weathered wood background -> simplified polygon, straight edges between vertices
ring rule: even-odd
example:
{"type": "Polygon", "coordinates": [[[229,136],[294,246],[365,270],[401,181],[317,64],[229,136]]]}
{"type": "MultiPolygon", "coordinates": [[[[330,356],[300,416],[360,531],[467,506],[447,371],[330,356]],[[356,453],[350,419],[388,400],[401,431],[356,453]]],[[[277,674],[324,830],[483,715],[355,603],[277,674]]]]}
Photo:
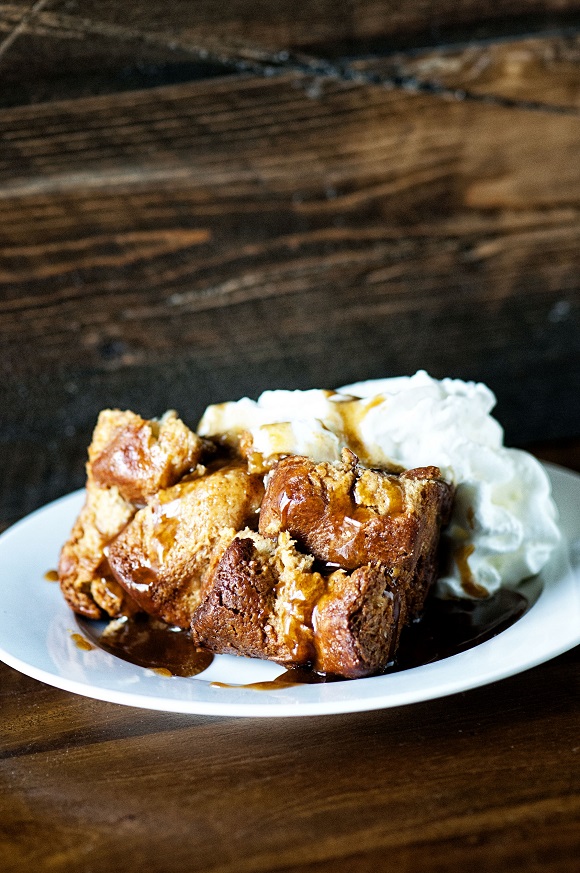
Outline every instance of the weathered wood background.
{"type": "Polygon", "coordinates": [[[333,386],[356,379],[429,370],[433,375],[483,379],[494,389],[509,442],[519,445],[580,437],[580,2],[413,3],[397,2],[175,2],[169,4],[16,0],[0,4],[0,510],[4,524],[82,482],[85,445],[99,408],[118,405],[153,415],[172,405],[193,423],[208,402],[255,394],[267,387],[333,386]]]}

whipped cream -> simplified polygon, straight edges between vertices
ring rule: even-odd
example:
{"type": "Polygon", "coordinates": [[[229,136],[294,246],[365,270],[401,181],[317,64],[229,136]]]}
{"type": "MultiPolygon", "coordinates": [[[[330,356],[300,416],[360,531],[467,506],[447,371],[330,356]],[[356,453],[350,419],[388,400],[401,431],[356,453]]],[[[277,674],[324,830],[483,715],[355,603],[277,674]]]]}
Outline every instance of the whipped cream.
{"type": "Polygon", "coordinates": [[[436,380],[421,370],[413,376],[374,380],[352,384],[336,390],[266,391],[255,401],[248,399],[208,407],[197,429],[201,436],[227,435],[235,440],[243,434],[266,464],[286,454],[306,455],[317,462],[338,462],[343,447],[351,448],[365,465],[387,469],[438,466],[444,478],[457,487],[452,518],[445,532],[450,558],[437,585],[440,596],[479,597],[493,593],[502,586],[510,587],[541,571],[560,538],[556,509],[550,494],[549,480],[541,464],[526,452],[504,447],[502,426],[489,414],[497,402],[492,391],[483,384],[450,379],[436,380]]]}

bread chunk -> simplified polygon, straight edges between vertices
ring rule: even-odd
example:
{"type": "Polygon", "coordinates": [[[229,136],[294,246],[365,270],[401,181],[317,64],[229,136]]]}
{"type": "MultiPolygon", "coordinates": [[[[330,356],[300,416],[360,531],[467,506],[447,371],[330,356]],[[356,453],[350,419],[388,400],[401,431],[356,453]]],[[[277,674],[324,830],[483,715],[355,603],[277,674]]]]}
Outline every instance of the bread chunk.
{"type": "Polygon", "coordinates": [[[108,571],[104,565],[104,546],[123,529],[135,513],[135,507],[123,498],[116,487],[99,488],[89,475],[85,503],[76,521],[69,538],[61,550],[58,571],[61,589],[68,604],[76,612],[89,618],[99,618],[103,607],[110,616],[122,614],[125,599],[122,595],[114,604],[111,600],[106,606],[104,599],[95,598],[95,591],[101,591],[108,571]]]}
{"type": "Polygon", "coordinates": [[[205,596],[192,618],[192,636],[195,643],[214,652],[236,654],[273,660],[288,666],[309,666],[319,672],[355,678],[379,672],[392,659],[405,619],[405,586],[392,578],[385,566],[367,565],[349,573],[340,569],[326,577],[314,569],[314,558],[300,554],[287,533],[282,533],[276,542],[247,531],[235,537],[219,562],[206,589],[205,596]]]}
{"type": "Polygon", "coordinates": [[[265,541],[265,550],[262,554],[252,538],[241,535],[234,538],[219,561],[201,604],[192,615],[193,642],[214,652],[246,655],[263,659],[283,659],[283,651],[270,624],[275,597],[276,576],[270,553],[271,541],[265,541]]]}
{"type": "Polygon", "coordinates": [[[88,452],[86,502],[60,555],[59,576],[64,595],[73,610],[91,618],[123,616],[141,610],[176,627],[190,628],[194,643],[211,651],[270,659],[289,666],[308,666],[321,673],[353,678],[378,674],[393,659],[403,626],[419,614],[436,575],[439,535],[451,512],[452,490],[434,466],[396,473],[364,468],[350,449],[343,450],[341,463],[317,463],[303,456],[284,457],[271,469],[257,466],[239,445],[236,454],[217,441],[210,446],[170,412],[159,421],[147,421],[134,413],[106,409],[99,417],[88,452]]]}
{"type": "Polygon", "coordinates": [[[394,659],[401,632],[409,617],[408,602],[409,580],[383,565],[369,564],[354,570],[350,575],[345,571],[337,571],[329,576],[325,593],[317,604],[314,614],[316,649],[315,669],[319,672],[349,678],[360,678],[381,672],[394,659]]]}
{"type": "Polygon", "coordinates": [[[159,487],[173,484],[187,471],[196,467],[201,455],[204,442],[181,422],[174,412],[167,413],[159,422],[145,420],[130,411],[104,410],[99,416],[88,452],[86,496],[85,504],[61,553],[58,572],[61,588],[68,603],[74,611],[91,618],[99,618],[103,610],[112,617],[133,612],[136,606],[111,575],[104,554],[104,547],[119,534],[135,514],[138,507],[159,487]]]}
{"type": "Polygon", "coordinates": [[[286,533],[275,543],[247,529],[235,537],[221,558],[210,578],[202,601],[192,618],[192,634],[194,643],[215,652],[239,654],[286,663],[311,663],[315,657],[312,611],[325,586],[323,577],[312,569],[313,557],[300,554],[286,533]]]}
{"type": "Polygon", "coordinates": [[[158,491],[149,501],[147,506],[139,510],[132,521],[107,549],[108,563],[118,583],[145,612],[183,628],[189,627],[193,612],[199,603],[206,580],[236,532],[249,525],[257,526],[258,512],[264,490],[261,478],[248,474],[244,466],[233,464],[203,475],[199,474],[186,477],[173,487],[158,491]]]}
{"type": "Polygon", "coordinates": [[[192,636],[197,645],[213,650],[271,659],[286,665],[309,666],[317,671],[355,679],[382,671],[394,657],[402,628],[422,610],[425,598],[436,576],[439,534],[450,513],[452,490],[441,478],[438,468],[423,468],[396,475],[361,468],[355,456],[346,449],[341,465],[317,464],[304,457],[293,456],[281,461],[270,476],[260,513],[259,535],[246,530],[235,537],[209,576],[203,597],[192,618],[192,636]]]}
{"type": "Polygon", "coordinates": [[[420,611],[426,592],[423,585],[431,583],[435,571],[433,537],[438,541],[440,527],[448,521],[452,500],[452,489],[441,478],[439,469],[434,467],[420,468],[396,475],[361,467],[355,455],[346,448],[341,464],[315,463],[306,457],[292,456],[281,461],[270,475],[260,514],[259,531],[266,536],[275,537],[283,530],[288,531],[300,549],[331,566],[352,570],[367,564],[380,564],[397,569],[398,573],[413,574],[418,563],[431,565],[421,574],[422,580],[414,579],[416,597],[410,597],[411,615],[420,611]]]}
{"type": "Polygon", "coordinates": [[[201,457],[203,443],[200,437],[186,426],[173,410],[167,413],[158,421],[148,421],[131,412],[120,412],[116,410],[104,410],[99,417],[96,434],[89,452],[89,461],[94,481],[101,487],[116,486],[125,499],[135,504],[144,503],[149,496],[176,483],[183,475],[195,468],[201,457]]]}

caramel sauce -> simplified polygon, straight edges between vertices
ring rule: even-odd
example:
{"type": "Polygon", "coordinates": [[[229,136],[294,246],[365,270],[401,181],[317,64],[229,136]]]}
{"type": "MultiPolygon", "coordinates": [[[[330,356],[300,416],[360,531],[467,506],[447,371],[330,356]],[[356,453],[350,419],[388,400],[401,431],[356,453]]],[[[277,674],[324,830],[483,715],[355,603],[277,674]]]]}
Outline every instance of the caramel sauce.
{"type": "MultiPolygon", "coordinates": [[[[472,648],[494,637],[515,623],[528,609],[531,604],[522,593],[501,588],[495,595],[477,600],[441,600],[430,596],[421,619],[403,630],[395,661],[385,667],[384,673],[397,672],[441,660],[472,648]]],[[[77,622],[90,641],[80,634],[71,634],[78,647],[86,651],[98,647],[127,661],[152,670],[163,676],[194,676],[206,669],[213,659],[213,655],[193,646],[188,632],[174,628],[141,614],[130,618],[111,622],[103,632],[101,624],[77,617],[77,622]]],[[[302,684],[315,684],[339,681],[349,681],[333,675],[322,675],[305,667],[292,667],[274,679],[240,686],[222,682],[211,682],[212,687],[230,688],[239,687],[268,691],[286,688],[302,684]]]]}
{"type": "Polygon", "coordinates": [[[493,595],[475,600],[457,599],[446,600],[430,597],[421,618],[403,630],[395,661],[387,671],[399,671],[438,661],[474,647],[494,637],[512,625],[526,613],[531,604],[522,593],[508,589],[501,589],[493,595]]]}
{"type": "Polygon", "coordinates": [[[373,467],[373,460],[368,454],[365,443],[360,436],[360,425],[368,411],[384,402],[382,396],[376,396],[366,403],[359,399],[336,401],[336,410],[341,415],[344,439],[347,445],[367,467],[373,467]]]}
{"type": "Polygon", "coordinates": [[[153,670],[163,676],[192,677],[206,669],[215,657],[211,653],[198,649],[193,645],[189,632],[172,627],[161,621],[150,618],[142,613],[131,617],[112,621],[102,631],[102,624],[77,619],[83,630],[89,636],[96,646],[128,662],[153,670]]]}
{"type": "MultiPolygon", "coordinates": [[[[314,542],[323,531],[326,560],[347,569],[354,569],[367,562],[370,547],[374,548],[380,557],[384,518],[374,506],[376,496],[362,478],[356,480],[351,491],[338,488],[318,491],[304,482],[303,476],[292,474],[283,479],[283,483],[278,492],[274,492],[282,530],[288,530],[300,543],[302,531],[310,531],[314,542]]],[[[404,491],[399,483],[385,475],[380,489],[388,495],[388,516],[396,516],[404,510],[404,491]]],[[[314,552],[312,542],[305,536],[303,545],[314,552]]]]}
{"type": "Polygon", "coordinates": [[[336,680],[337,677],[330,677],[324,676],[306,668],[300,667],[291,667],[274,679],[240,685],[238,685],[215,681],[210,683],[210,687],[223,688],[239,688],[269,691],[279,689],[283,689],[303,684],[318,684],[336,680]]]}
{"type": "Polygon", "coordinates": [[[405,506],[405,494],[400,481],[392,476],[381,471],[373,471],[380,475],[381,491],[380,498],[376,492],[376,479],[370,484],[368,480],[368,471],[363,471],[355,483],[354,496],[357,505],[362,508],[371,507],[392,516],[404,512],[405,506]],[[388,507],[379,508],[378,501],[383,501],[385,492],[388,498],[388,507]]]}
{"type": "Polygon", "coordinates": [[[59,582],[59,576],[57,570],[52,569],[45,572],[44,577],[45,580],[51,582],[59,582]]]}
{"type": "Polygon", "coordinates": [[[231,453],[224,453],[211,460],[208,464],[204,466],[204,475],[209,475],[215,472],[225,472],[232,470],[247,470],[247,462],[245,458],[231,453]]]}
{"type": "Polygon", "coordinates": [[[388,492],[389,492],[389,514],[394,515],[404,512],[405,506],[405,501],[403,488],[397,482],[390,480],[388,492]]]}
{"type": "Polygon", "coordinates": [[[476,582],[468,562],[468,559],[476,547],[472,544],[467,544],[456,548],[453,555],[460,574],[461,585],[466,594],[471,597],[484,598],[487,596],[487,590],[476,582]]]}
{"type": "MultiPolygon", "coordinates": [[[[497,593],[489,597],[472,601],[461,599],[446,601],[431,597],[421,618],[403,630],[394,662],[386,666],[383,673],[398,672],[438,661],[475,647],[501,633],[522,617],[531,604],[522,593],[501,588],[497,593]]],[[[306,668],[291,668],[273,680],[239,686],[215,682],[211,686],[227,688],[240,687],[266,691],[282,689],[302,684],[314,684],[341,681],[350,681],[334,675],[322,675],[306,668]]]]}
{"type": "Polygon", "coordinates": [[[283,590],[281,596],[276,595],[276,600],[284,605],[284,610],[282,614],[282,634],[293,659],[299,662],[305,662],[314,656],[313,611],[324,592],[326,587],[325,580],[322,575],[316,572],[306,572],[293,575],[289,581],[282,580],[277,587],[279,591],[283,590]]]}
{"type": "Polygon", "coordinates": [[[151,566],[136,566],[132,574],[132,586],[134,589],[142,594],[147,592],[150,588],[156,584],[158,580],[158,575],[151,566]]]}
{"type": "Polygon", "coordinates": [[[74,642],[77,647],[78,648],[84,651],[91,651],[95,648],[85,637],[78,633],[71,633],[71,638],[74,642]]]}
{"type": "Polygon", "coordinates": [[[467,509],[466,515],[467,519],[470,529],[474,530],[475,526],[475,512],[473,506],[469,505],[467,509]]]}
{"type": "MultiPolygon", "coordinates": [[[[168,553],[174,546],[180,522],[178,517],[170,515],[164,513],[155,519],[156,523],[154,529],[152,537],[157,547],[157,560],[161,565],[164,561],[168,553]]],[[[174,501],[171,503],[179,503],[179,501],[174,501]]]]}
{"type": "Polygon", "coordinates": [[[91,594],[101,608],[109,612],[117,612],[122,611],[125,615],[139,611],[137,604],[131,597],[119,584],[113,574],[110,566],[105,547],[105,553],[96,571],[96,577],[91,585],[91,594]]]}
{"type": "Polygon", "coordinates": [[[368,552],[368,548],[365,525],[374,520],[377,516],[364,507],[357,507],[352,503],[344,506],[344,515],[342,515],[336,504],[331,508],[325,521],[327,529],[331,531],[329,541],[334,545],[329,545],[327,552],[328,561],[350,569],[363,564],[363,556],[368,552]]]}

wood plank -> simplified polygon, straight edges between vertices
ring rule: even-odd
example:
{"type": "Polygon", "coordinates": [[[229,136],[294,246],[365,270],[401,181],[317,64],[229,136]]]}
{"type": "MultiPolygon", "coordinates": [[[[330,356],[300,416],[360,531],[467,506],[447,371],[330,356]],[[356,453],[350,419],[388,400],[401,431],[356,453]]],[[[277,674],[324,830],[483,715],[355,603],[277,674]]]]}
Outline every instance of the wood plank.
{"type": "MultiPolygon", "coordinates": [[[[388,857],[431,873],[448,869],[503,869],[518,858],[527,870],[572,871],[578,845],[578,817],[577,689],[571,680],[580,656],[580,648],[528,674],[448,699],[392,710],[304,720],[214,719],[145,712],[73,697],[40,686],[24,722],[8,695],[6,734],[25,742],[0,763],[0,856],[4,869],[19,871],[34,866],[59,871],[89,868],[96,873],[112,869],[122,853],[124,869],[133,870],[153,857],[155,871],[218,871],[224,873],[265,870],[369,870],[388,857]]],[[[11,687],[30,691],[34,681],[18,676],[11,687]]],[[[2,682],[9,670],[0,664],[2,682]]]]}
{"type": "Polygon", "coordinates": [[[2,708],[2,740],[0,751],[0,767],[8,767],[11,760],[84,748],[117,740],[135,739],[155,733],[177,732],[194,724],[212,724],[212,719],[200,717],[193,719],[184,715],[166,713],[160,716],[158,712],[103,703],[56,689],[25,676],[1,663],[0,704],[2,708]]]}
{"type": "MultiPolygon", "coordinates": [[[[578,41],[560,30],[579,21],[577,0],[418,3],[326,0],[165,4],[96,2],[15,0],[0,4],[0,47],[29,9],[37,9],[0,57],[1,105],[79,97],[0,113],[0,527],[82,483],[86,445],[98,410],[105,406],[132,407],[149,416],[176,406],[193,425],[206,403],[280,386],[305,388],[428,368],[433,374],[483,379],[496,390],[508,442],[530,445],[538,456],[580,469],[580,173],[578,125],[578,41]],[[275,79],[247,74],[216,78],[235,57],[277,66],[275,79]],[[287,48],[338,61],[327,76],[304,74],[308,60],[278,55],[287,48]],[[495,37],[553,25],[561,34],[499,42],[495,37]],[[410,48],[393,56],[347,64],[342,55],[410,48]],[[442,41],[492,37],[494,43],[416,50],[442,41]],[[357,70],[390,86],[348,80],[357,70]]],[[[371,873],[389,867],[433,873],[521,869],[534,873],[576,873],[579,851],[578,671],[580,647],[523,675],[451,698],[388,711],[296,720],[217,719],[143,711],[86,699],[45,686],[0,664],[0,869],[16,873],[152,869],[157,873],[241,873],[279,871],[371,873]]]]}
{"type": "Polygon", "coordinates": [[[335,385],[357,378],[429,369],[435,374],[485,379],[499,393],[499,414],[513,443],[578,434],[579,203],[578,119],[332,81],[319,82],[315,94],[308,76],[271,79],[216,80],[137,93],[4,111],[1,115],[4,147],[0,160],[0,237],[4,251],[1,308],[4,439],[41,439],[48,432],[88,433],[100,405],[135,405],[150,415],[170,404],[194,421],[208,402],[279,386],[335,385]]]}
{"type": "Polygon", "coordinates": [[[575,35],[565,36],[548,36],[433,48],[403,53],[394,53],[385,58],[351,62],[351,67],[366,74],[374,74],[387,80],[407,80],[407,87],[429,86],[435,89],[446,89],[452,97],[454,92],[501,101],[511,101],[525,105],[521,108],[530,108],[534,105],[574,110],[580,109],[580,38],[575,35]]]}
{"type": "MultiPolygon", "coordinates": [[[[329,46],[350,43],[352,48],[359,41],[430,34],[431,38],[452,28],[478,26],[481,33],[489,32],[494,23],[504,27],[507,21],[512,27],[519,20],[520,26],[537,27],[539,21],[551,24],[580,12],[579,0],[498,0],[494,3],[465,0],[459,5],[446,0],[435,5],[427,1],[394,0],[387,5],[379,0],[355,0],[347,3],[328,0],[307,0],[297,6],[285,0],[263,1],[235,0],[220,8],[209,0],[201,0],[193,5],[185,0],[176,0],[166,7],[144,0],[132,3],[130,21],[124,9],[106,0],[90,0],[81,4],[73,0],[55,0],[36,15],[27,30],[65,39],[82,28],[87,35],[108,28],[111,38],[130,38],[130,31],[137,35],[159,36],[168,43],[171,39],[175,46],[221,42],[226,45],[253,45],[268,50],[329,46]]],[[[23,4],[0,3],[0,20],[7,28],[15,15],[14,8],[23,4]]]]}
{"type": "Polygon", "coordinates": [[[101,0],[80,4],[66,0],[46,4],[0,3],[0,32],[9,35],[17,26],[19,35],[0,59],[0,73],[5,86],[0,94],[0,106],[123,90],[153,83],[160,84],[216,74],[216,64],[240,62],[291,66],[294,60],[286,55],[305,51],[323,58],[441,45],[447,41],[491,39],[553,29],[578,28],[580,20],[579,0],[540,2],[536,0],[490,3],[432,3],[403,0],[387,4],[370,0],[330,4],[329,0],[308,0],[297,7],[285,0],[269,3],[236,0],[225,7],[204,1],[193,4],[180,0],[165,7],[142,0],[131,5],[130,21],[124,8],[101,0]]]}

